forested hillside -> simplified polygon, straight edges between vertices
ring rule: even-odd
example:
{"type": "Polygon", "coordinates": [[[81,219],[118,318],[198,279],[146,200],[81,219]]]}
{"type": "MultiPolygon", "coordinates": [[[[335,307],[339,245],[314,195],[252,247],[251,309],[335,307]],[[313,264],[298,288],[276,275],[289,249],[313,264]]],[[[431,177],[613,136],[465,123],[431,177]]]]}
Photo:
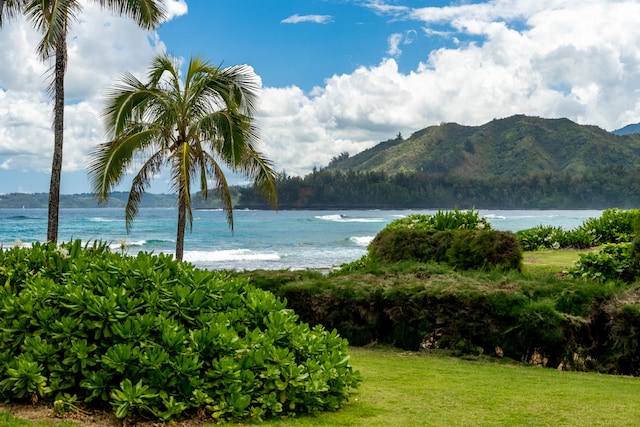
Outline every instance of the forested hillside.
{"type": "MultiPolygon", "coordinates": [[[[316,170],[304,177],[280,176],[278,187],[281,208],[444,208],[461,207],[520,209],[638,207],[640,203],[640,135],[618,136],[594,126],[579,125],[567,119],[547,119],[517,115],[505,119],[495,120],[481,126],[466,126],[450,123],[429,127],[413,134],[406,141],[400,136],[350,157],[347,152],[335,157],[325,169],[316,170]]],[[[240,205],[244,207],[266,207],[251,188],[241,189],[240,205]]]]}
{"type": "Polygon", "coordinates": [[[409,139],[388,141],[351,157],[343,156],[329,165],[328,169],[346,171],[383,171],[387,173],[407,173],[420,172],[478,179],[497,177],[514,178],[544,174],[567,173],[573,175],[583,175],[598,167],[615,164],[631,168],[640,166],[640,135],[635,134],[623,136],[617,135],[594,126],[579,125],[567,119],[547,119],[517,115],[508,118],[495,120],[480,126],[464,126],[453,123],[445,123],[415,132],[409,139]]]}

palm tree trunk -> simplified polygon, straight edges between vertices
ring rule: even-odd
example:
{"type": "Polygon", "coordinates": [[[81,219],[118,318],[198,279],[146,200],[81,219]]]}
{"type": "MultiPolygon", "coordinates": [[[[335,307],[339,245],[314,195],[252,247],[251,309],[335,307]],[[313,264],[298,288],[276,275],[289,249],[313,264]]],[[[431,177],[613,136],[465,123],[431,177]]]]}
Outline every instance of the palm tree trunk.
{"type": "Polygon", "coordinates": [[[184,245],[184,241],[186,221],[186,206],[184,200],[183,194],[182,194],[184,190],[180,189],[178,197],[178,222],[176,242],[175,259],[178,260],[183,260],[184,245]]]}
{"type": "Polygon", "coordinates": [[[55,53],[54,80],[53,86],[54,94],[54,148],[50,183],[48,207],[48,218],[47,241],[55,243],[58,237],[58,227],[60,187],[62,163],[63,145],[64,113],[64,77],[66,69],[66,31],[62,31],[56,42],[55,53]]]}

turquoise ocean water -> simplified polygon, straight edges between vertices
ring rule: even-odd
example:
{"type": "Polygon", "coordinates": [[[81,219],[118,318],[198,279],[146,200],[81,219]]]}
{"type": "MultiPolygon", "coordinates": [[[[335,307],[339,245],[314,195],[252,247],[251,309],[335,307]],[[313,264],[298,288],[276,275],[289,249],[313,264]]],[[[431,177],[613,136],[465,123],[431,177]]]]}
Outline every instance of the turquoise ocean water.
{"type": "MultiPolygon", "coordinates": [[[[234,210],[234,233],[227,226],[225,213],[219,210],[194,210],[193,231],[186,235],[184,259],[202,268],[247,270],[260,269],[328,269],[358,259],[366,253],[366,246],[381,229],[392,220],[414,213],[434,214],[436,210],[402,210],[278,211],[234,210]]],[[[119,251],[124,246],[130,255],[140,251],[174,253],[177,213],[175,209],[141,209],[128,235],[125,228],[124,213],[122,209],[95,208],[91,209],[62,209],[60,213],[59,242],[80,239],[84,241],[99,240],[109,243],[114,251],[119,251]]],[[[480,215],[488,219],[494,229],[516,231],[542,225],[558,226],[569,229],[579,226],[588,218],[601,216],[601,210],[548,210],[530,211],[519,210],[499,211],[479,210],[480,215]]],[[[47,217],[46,209],[0,209],[0,244],[5,248],[18,244],[26,246],[46,239],[47,217]]]]}

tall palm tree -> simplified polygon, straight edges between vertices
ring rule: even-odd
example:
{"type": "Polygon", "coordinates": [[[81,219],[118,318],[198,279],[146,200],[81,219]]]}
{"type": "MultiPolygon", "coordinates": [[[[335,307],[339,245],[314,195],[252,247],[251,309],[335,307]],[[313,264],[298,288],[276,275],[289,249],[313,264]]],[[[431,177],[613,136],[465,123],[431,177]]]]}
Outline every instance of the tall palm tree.
{"type": "Polygon", "coordinates": [[[216,194],[221,198],[229,226],[233,231],[233,210],[230,190],[223,170],[223,166],[252,180],[257,188],[273,206],[277,206],[275,183],[276,175],[270,162],[257,149],[258,137],[253,118],[259,83],[251,69],[243,65],[219,68],[199,57],[190,59],[183,82],[181,79],[178,60],[167,55],[160,55],[153,59],[148,75],[148,83],[142,83],[129,73],[123,75],[120,83],[108,93],[103,117],[109,141],[97,146],[90,156],[89,175],[93,190],[101,201],[107,200],[110,191],[123,177],[130,167],[141,165],[133,178],[130,193],[125,210],[127,232],[138,211],[141,199],[152,178],[165,166],[170,168],[172,188],[177,194],[178,220],[175,257],[180,261],[183,257],[185,228],[187,222],[192,230],[191,183],[197,181],[203,196],[207,199],[209,182],[213,182],[216,194]]]}
{"type": "MultiPolygon", "coordinates": [[[[54,117],[53,121],[54,139],[54,149],[49,192],[47,241],[56,243],[58,234],[59,199],[62,164],[64,124],[64,78],[67,62],[67,45],[66,38],[69,26],[81,11],[82,7],[79,0],[0,0],[0,27],[4,16],[11,17],[23,13],[43,35],[37,50],[43,60],[47,60],[53,56],[55,60],[52,69],[52,80],[49,87],[49,91],[54,101],[54,117]]],[[[164,18],[165,13],[161,0],[92,0],[102,6],[118,13],[132,17],[141,27],[148,29],[156,27],[164,18]]]]}

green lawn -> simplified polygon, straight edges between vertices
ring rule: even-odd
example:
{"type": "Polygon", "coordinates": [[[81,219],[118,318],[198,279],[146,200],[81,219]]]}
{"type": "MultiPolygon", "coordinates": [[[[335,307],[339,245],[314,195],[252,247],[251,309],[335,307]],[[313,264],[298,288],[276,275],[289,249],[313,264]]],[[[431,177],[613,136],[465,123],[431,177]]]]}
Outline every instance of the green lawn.
{"type": "Polygon", "coordinates": [[[590,373],[563,372],[550,369],[491,361],[472,361],[420,353],[409,353],[391,350],[352,348],[353,364],[366,379],[350,404],[338,413],[322,415],[318,417],[264,423],[268,426],[428,426],[636,426],[640,416],[640,378],[617,377],[590,373]]]}
{"type": "Polygon", "coordinates": [[[549,274],[560,273],[569,269],[578,260],[581,253],[584,253],[597,251],[597,249],[585,249],[581,250],[543,250],[523,253],[523,272],[538,275],[543,274],[549,274]]]}
{"type": "MultiPolygon", "coordinates": [[[[393,349],[351,348],[352,363],[363,375],[364,381],[349,403],[338,413],[324,413],[319,416],[270,421],[261,424],[266,427],[351,426],[376,427],[447,426],[636,426],[640,417],[640,378],[619,377],[590,373],[564,372],[495,359],[466,360],[439,355],[405,352],[393,349]]],[[[20,423],[0,417],[0,427],[17,426],[40,427],[57,425],[52,423],[20,423]]]]}

